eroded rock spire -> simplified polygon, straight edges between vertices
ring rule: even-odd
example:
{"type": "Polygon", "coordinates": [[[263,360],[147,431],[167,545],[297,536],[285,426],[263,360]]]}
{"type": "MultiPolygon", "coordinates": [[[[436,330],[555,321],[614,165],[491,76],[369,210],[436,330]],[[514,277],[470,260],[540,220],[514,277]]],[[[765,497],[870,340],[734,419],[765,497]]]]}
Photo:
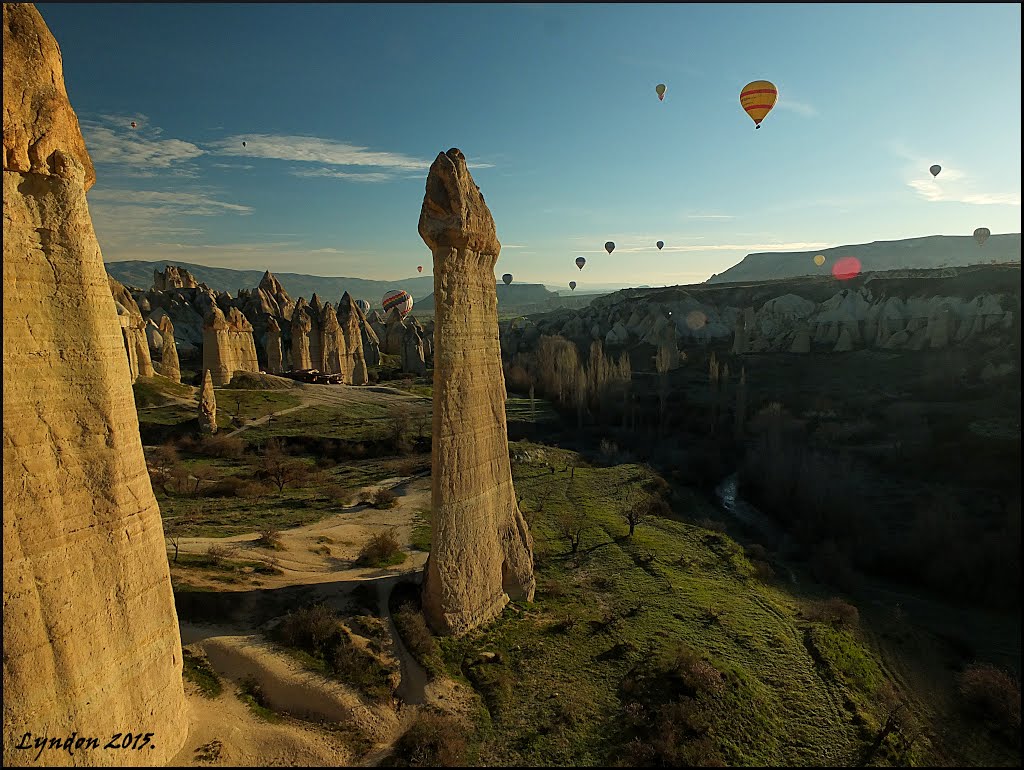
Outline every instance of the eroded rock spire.
{"type": "Polygon", "coordinates": [[[498,615],[510,598],[532,600],[535,588],[531,535],[517,505],[511,477],[505,411],[506,394],[500,355],[494,268],[500,249],[493,218],[469,172],[463,152],[455,149],[439,154],[429,170],[418,230],[433,255],[435,311],[434,347],[432,531],[433,544],[424,575],[423,606],[427,621],[441,633],[461,634],[498,615]]]}

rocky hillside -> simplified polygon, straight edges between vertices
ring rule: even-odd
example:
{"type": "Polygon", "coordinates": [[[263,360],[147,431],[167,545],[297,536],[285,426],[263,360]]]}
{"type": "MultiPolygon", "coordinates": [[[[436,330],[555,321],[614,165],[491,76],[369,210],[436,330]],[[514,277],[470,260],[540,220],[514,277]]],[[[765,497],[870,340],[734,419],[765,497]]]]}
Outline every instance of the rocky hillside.
{"type": "MultiPolygon", "coordinates": [[[[376,307],[385,293],[392,289],[399,288],[409,292],[417,302],[431,293],[434,287],[432,276],[423,275],[390,281],[384,281],[345,277],[333,277],[286,273],[275,273],[285,290],[293,297],[316,295],[336,303],[346,291],[355,299],[365,299],[376,307]]],[[[174,265],[186,269],[198,281],[217,291],[236,293],[241,289],[253,289],[259,286],[264,274],[263,270],[240,270],[210,267],[186,262],[175,262],[174,265]]],[[[124,285],[147,290],[154,285],[154,272],[163,272],[170,265],[165,261],[131,261],[106,262],[107,272],[124,285]]]]}
{"type": "Polygon", "coordinates": [[[746,282],[772,280],[790,277],[829,275],[831,266],[841,257],[857,257],[864,272],[919,268],[934,268],[994,263],[1021,262],[1020,233],[991,235],[981,247],[972,236],[931,236],[893,241],[877,241],[867,244],[846,245],[817,251],[751,253],[739,263],[720,274],[712,276],[706,283],[746,282]],[[821,268],[814,263],[814,257],[819,254],[827,258],[821,268]]]}

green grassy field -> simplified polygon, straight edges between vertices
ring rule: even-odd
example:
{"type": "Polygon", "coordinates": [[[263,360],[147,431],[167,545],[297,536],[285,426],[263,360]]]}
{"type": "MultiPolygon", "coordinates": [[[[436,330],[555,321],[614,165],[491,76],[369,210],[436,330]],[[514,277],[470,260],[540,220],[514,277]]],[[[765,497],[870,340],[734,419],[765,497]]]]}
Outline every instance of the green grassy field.
{"type": "Polygon", "coordinates": [[[641,523],[631,539],[621,511],[626,495],[650,482],[651,474],[642,466],[589,467],[572,452],[516,442],[514,457],[530,451],[530,461],[514,463],[514,481],[534,534],[538,587],[535,602],[518,604],[486,628],[459,639],[442,639],[441,646],[450,675],[471,683],[483,704],[481,762],[493,765],[598,765],[622,760],[618,752],[632,735],[625,710],[632,690],[650,666],[684,642],[712,662],[725,683],[723,692],[697,695],[709,740],[727,765],[811,766],[848,762],[872,734],[871,696],[882,678],[877,665],[855,634],[801,620],[799,602],[785,591],[756,579],[742,549],[725,535],[687,523],[682,517],[699,519],[715,514],[693,498],[672,518],[654,518],[641,523]],[[558,531],[558,518],[574,508],[588,521],[576,555],[558,531]],[[499,652],[501,663],[468,665],[482,651],[499,652]]]}

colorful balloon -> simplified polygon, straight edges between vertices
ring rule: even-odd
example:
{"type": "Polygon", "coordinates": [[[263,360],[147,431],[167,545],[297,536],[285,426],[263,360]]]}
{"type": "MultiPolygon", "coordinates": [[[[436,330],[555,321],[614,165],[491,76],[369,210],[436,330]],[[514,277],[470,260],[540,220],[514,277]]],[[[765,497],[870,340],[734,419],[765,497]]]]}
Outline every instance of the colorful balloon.
{"type": "Polygon", "coordinates": [[[135,121],[131,121],[130,125],[133,129],[137,127],[137,123],[135,121]]]}
{"type": "Polygon", "coordinates": [[[578,284],[574,281],[570,281],[568,285],[573,292],[578,284]]]}
{"type": "Polygon", "coordinates": [[[421,265],[417,267],[417,271],[421,274],[423,270],[423,266],[421,265]]]}
{"type": "Polygon", "coordinates": [[[406,316],[411,310],[413,306],[413,299],[411,295],[404,291],[400,290],[391,290],[385,294],[382,300],[382,306],[386,314],[390,312],[392,308],[397,308],[402,317],[406,316]]]}
{"type": "Polygon", "coordinates": [[[667,88],[665,84],[660,84],[656,86],[656,92],[660,101],[663,101],[667,88]]]}
{"type": "Polygon", "coordinates": [[[371,305],[369,301],[363,299],[359,299],[354,302],[356,306],[364,315],[370,313],[371,305]]]}
{"type": "Polygon", "coordinates": [[[983,245],[988,238],[991,234],[990,230],[987,228],[979,228],[974,231],[974,239],[978,242],[979,246],[983,245]]]}
{"type": "Polygon", "coordinates": [[[825,259],[824,255],[818,254],[813,259],[814,263],[819,267],[823,265],[826,260],[825,259]]]}
{"type": "Polygon", "coordinates": [[[612,253],[615,247],[615,246],[614,242],[608,241],[610,242],[606,242],[605,247],[606,251],[610,254],[612,253]]]}
{"type": "Polygon", "coordinates": [[[755,123],[755,128],[759,128],[761,123],[774,106],[778,97],[778,90],[774,84],[765,80],[758,80],[747,84],[741,91],[740,102],[742,107],[755,123]]]}
{"type": "Polygon", "coordinates": [[[937,177],[941,170],[941,166],[937,164],[931,166],[929,170],[933,177],[937,177]]]}
{"type": "Polygon", "coordinates": [[[581,271],[586,263],[586,259],[582,256],[578,256],[575,261],[576,265],[581,271]]]}
{"type": "Polygon", "coordinates": [[[502,276],[502,281],[507,285],[511,284],[513,280],[513,274],[507,273],[502,276]]]}
{"type": "Polygon", "coordinates": [[[657,248],[660,250],[663,248],[664,244],[664,242],[659,240],[656,244],[657,248]]]}

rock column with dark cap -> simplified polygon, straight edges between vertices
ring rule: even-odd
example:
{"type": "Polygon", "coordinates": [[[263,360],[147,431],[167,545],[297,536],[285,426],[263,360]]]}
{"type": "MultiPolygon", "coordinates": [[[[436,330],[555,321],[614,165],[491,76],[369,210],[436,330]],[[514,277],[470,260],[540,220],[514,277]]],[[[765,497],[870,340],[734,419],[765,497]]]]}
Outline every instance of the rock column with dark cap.
{"type": "Polygon", "coordinates": [[[493,218],[469,172],[463,152],[453,149],[438,155],[429,170],[418,230],[433,255],[435,304],[432,478],[432,549],[424,572],[423,609],[429,624],[440,633],[461,635],[498,615],[509,600],[532,600],[535,588],[531,535],[517,504],[511,476],[505,410],[506,394],[500,354],[494,268],[500,249],[493,218]]]}

